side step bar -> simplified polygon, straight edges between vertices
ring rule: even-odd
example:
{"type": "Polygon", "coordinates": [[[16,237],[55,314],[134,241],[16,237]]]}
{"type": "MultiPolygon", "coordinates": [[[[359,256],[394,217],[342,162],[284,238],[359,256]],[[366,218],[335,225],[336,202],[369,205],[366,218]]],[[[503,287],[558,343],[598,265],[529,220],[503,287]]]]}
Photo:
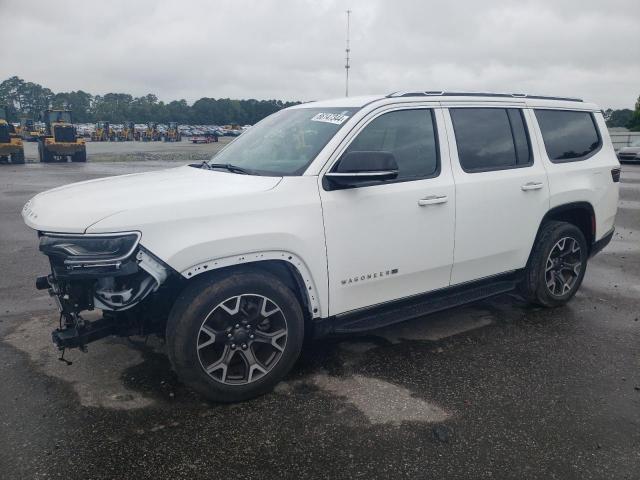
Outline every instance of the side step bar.
{"type": "Polygon", "coordinates": [[[431,293],[408,298],[403,300],[386,303],[378,306],[336,316],[331,319],[330,331],[341,334],[346,333],[356,333],[383,327],[433,313],[513,291],[519,280],[513,273],[507,277],[503,276],[488,280],[471,283],[467,285],[452,287],[431,293]]]}

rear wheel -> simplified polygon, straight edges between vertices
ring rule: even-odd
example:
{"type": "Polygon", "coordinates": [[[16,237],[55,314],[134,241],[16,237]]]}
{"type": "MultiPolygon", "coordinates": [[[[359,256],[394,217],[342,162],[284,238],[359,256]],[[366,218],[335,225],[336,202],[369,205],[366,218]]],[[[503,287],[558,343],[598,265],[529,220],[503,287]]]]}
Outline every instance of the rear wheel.
{"type": "Polygon", "coordinates": [[[579,288],[585,275],[588,256],[587,243],[581,230],[574,225],[564,222],[553,221],[543,225],[525,272],[525,278],[521,286],[521,292],[526,299],[543,306],[552,307],[563,305],[573,297],[579,288]]]}
{"type": "Polygon", "coordinates": [[[185,383],[211,400],[219,402],[232,402],[246,400],[263,394],[271,390],[293,366],[299,356],[304,336],[304,324],[302,310],[294,293],[275,276],[261,272],[240,272],[217,277],[204,278],[189,286],[176,302],[170,314],[167,326],[167,339],[169,356],[174,369],[185,383]]]}
{"type": "Polygon", "coordinates": [[[81,150],[72,155],[72,162],[86,162],[87,158],[86,154],[86,150],[81,150]]]}

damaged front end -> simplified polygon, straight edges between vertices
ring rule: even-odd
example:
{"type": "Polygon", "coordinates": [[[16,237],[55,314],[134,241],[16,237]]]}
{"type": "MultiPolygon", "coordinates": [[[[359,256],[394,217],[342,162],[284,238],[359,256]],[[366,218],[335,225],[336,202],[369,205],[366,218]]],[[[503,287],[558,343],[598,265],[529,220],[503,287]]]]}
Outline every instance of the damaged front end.
{"type": "Polygon", "coordinates": [[[48,289],[51,296],[56,300],[61,314],[59,327],[52,334],[52,339],[59,349],[78,348],[85,350],[88,343],[112,335],[124,336],[162,333],[167,314],[175,295],[178,274],[139,244],[140,236],[138,232],[103,235],[81,235],[40,233],[40,251],[49,257],[52,271],[50,275],[37,278],[36,285],[38,289],[48,289]],[[103,310],[103,318],[90,322],[83,319],[81,311],[103,310]]]}

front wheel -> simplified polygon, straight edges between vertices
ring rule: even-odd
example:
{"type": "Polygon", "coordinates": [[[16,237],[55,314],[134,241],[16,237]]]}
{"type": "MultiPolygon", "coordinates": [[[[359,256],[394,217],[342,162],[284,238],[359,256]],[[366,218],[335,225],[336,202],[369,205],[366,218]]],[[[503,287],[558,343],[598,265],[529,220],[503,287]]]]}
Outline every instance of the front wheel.
{"type": "Polygon", "coordinates": [[[581,285],[586,270],[588,255],[587,243],[581,230],[574,225],[564,222],[552,221],[543,225],[531,255],[521,287],[521,292],[526,299],[541,306],[552,307],[563,305],[573,297],[581,285]]]}
{"type": "Polygon", "coordinates": [[[24,151],[20,151],[15,153],[11,155],[11,163],[14,164],[24,164],[25,162],[24,151]]]}
{"type": "Polygon", "coordinates": [[[190,285],[178,299],[171,311],[167,326],[167,340],[169,357],[174,368],[183,382],[213,401],[222,402],[243,401],[263,394],[271,390],[290,370],[300,354],[304,335],[304,322],[301,307],[294,293],[276,277],[266,272],[238,272],[216,277],[203,278],[190,285]]]}

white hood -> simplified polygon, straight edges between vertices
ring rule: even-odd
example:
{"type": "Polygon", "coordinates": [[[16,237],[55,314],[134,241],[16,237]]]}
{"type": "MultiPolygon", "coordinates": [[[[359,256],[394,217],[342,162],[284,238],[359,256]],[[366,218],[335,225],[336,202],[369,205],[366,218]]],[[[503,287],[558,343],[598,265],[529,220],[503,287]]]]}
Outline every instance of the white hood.
{"type": "Polygon", "coordinates": [[[203,206],[210,205],[209,201],[216,199],[266,191],[275,187],[282,177],[266,177],[228,173],[223,171],[206,170],[185,166],[166,170],[104,178],[76,183],[46,191],[35,196],[23,207],[22,215],[26,224],[35,230],[64,233],[83,233],[93,224],[112,215],[134,209],[143,209],[147,207],[169,207],[185,203],[197,203],[201,200],[203,206]]]}

